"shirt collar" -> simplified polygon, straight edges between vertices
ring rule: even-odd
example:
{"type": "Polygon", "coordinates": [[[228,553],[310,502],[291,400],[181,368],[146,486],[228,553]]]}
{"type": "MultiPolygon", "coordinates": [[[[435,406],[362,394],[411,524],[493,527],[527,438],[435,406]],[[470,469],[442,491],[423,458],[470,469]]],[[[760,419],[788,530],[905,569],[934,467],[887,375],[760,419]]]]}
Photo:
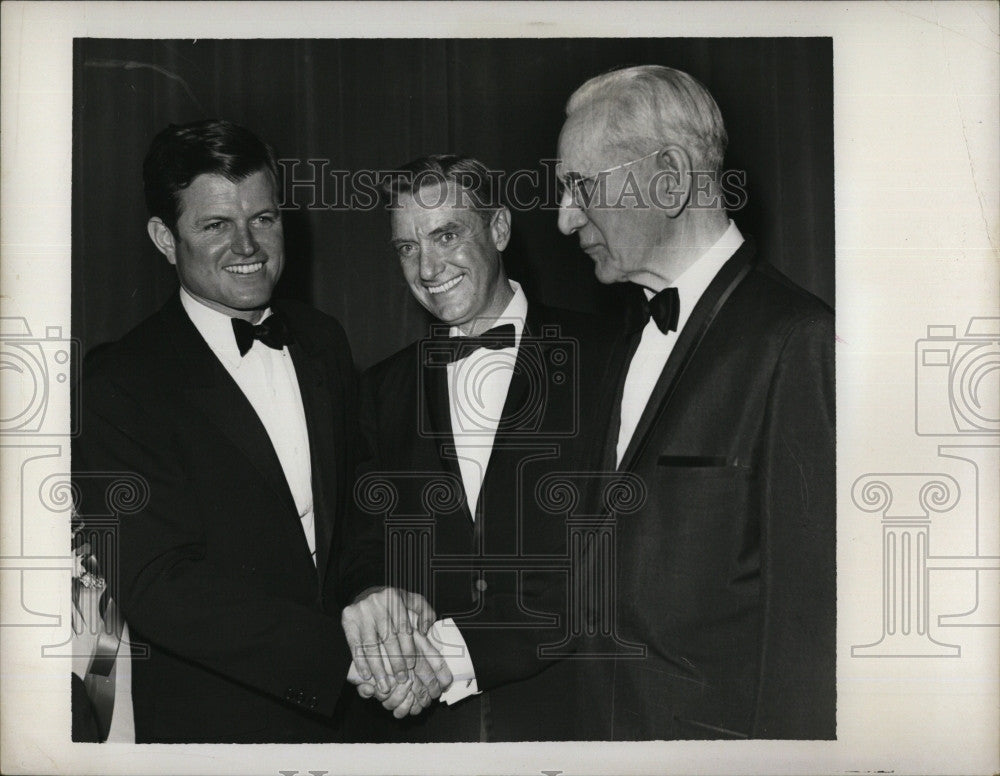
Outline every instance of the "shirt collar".
{"type": "MultiPolygon", "coordinates": [[[[209,307],[197,299],[181,285],[180,292],[181,304],[193,324],[216,356],[231,367],[238,368],[242,361],[232,327],[232,317],[209,307]]],[[[271,311],[268,307],[262,315],[261,320],[268,316],[271,311]]]]}
{"type": "MultiPolygon", "coordinates": [[[[519,345],[524,327],[528,309],[528,301],[519,283],[513,280],[508,280],[509,286],[513,292],[513,296],[504,310],[494,323],[492,327],[508,324],[513,324],[515,333],[515,348],[519,345]]],[[[465,336],[456,325],[449,328],[449,337],[460,337],[465,336]]]]}
{"type": "MultiPolygon", "coordinates": [[[[677,330],[679,333],[693,309],[720,269],[736,253],[745,239],[731,218],[728,227],[716,242],[709,248],[674,281],[673,287],[677,288],[680,304],[680,311],[677,330]]],[[[647,300],[656,295],[651,290],[644,288],[647,300]]]]}

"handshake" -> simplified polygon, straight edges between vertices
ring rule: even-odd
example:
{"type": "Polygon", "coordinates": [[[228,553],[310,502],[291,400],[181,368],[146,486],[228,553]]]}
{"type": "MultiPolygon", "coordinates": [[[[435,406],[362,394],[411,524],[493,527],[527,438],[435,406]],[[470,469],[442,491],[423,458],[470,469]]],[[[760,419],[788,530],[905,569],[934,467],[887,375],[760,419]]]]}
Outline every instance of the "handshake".
{"type": "Polygon", "coordinates": [[[432,643],[435,612],[423,596],[394,588],[378,587],[364,591],[342,613],[342,626],[354,661],[347,679],[356,685],[359,695],[364,698],[374,697],[398,719],[419,714],[448,689],[453,680],[453,675],[439,649],[432,643]]]}

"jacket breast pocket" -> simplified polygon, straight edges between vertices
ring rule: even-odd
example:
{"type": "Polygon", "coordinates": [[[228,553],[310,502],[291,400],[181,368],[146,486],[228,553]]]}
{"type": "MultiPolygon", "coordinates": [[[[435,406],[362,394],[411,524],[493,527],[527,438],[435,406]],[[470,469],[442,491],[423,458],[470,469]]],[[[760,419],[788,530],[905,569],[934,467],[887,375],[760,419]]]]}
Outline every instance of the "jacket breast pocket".
{"type": "MultiPolygon", "coordinates": [[[[729,462],[725,457],[717,456],[700,456],[690,455],[686,456],[661,454],[658,458],[657,463],[658,466],[681,467],[702,469],[721,468],[729,468],[729,462]]],[[[735,466],[732,468],[741,468],[735,466]]]]}
{"type": "Polygon", "coordinates": [[[730,463],[723,457],[660,455],[654,470],[646,483],[653,501],[653,508],[664,514],[672,515],[672,525],[676,530],[693,532],[710,531],[722,524],[732,526],[733,520],[748,514],[754,475],[752,467],[730,463]]]}

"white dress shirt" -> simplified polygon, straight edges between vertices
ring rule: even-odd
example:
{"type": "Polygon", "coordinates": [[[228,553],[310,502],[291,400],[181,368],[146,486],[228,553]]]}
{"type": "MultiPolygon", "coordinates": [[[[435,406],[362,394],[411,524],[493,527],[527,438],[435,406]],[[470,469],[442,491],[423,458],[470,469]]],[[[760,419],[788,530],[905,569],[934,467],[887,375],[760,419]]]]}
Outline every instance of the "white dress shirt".
{"type": "MultiPolygon", "coordinates": [[[[479,496],[512,377],[528,309],[527,300],[519,284],[508,280],[514,294],[507,306],[491,327],[509,324],[514,326],[514,347],[499,349],[478,349],[464,358],[449,364],[447,369],[450,415],[459,468],[471,515],[475,519],[479,496]]],[[[444,658],[455,679],[440,700],[450,705],[479,692],[471,657],[460,630],[450,617],[437,622],[429,636],[444,658]]],[[[452,337],[464,337],[458,327],[452,327],[449,333],[452,337]]]]}
{"type": "MultiPolygon", "coordinates": [[[[679,336],[697,303],[723,265],[732,257],[745,240],[731,219],[728,228],[714,245],[710,248],[674,281],[673,285],[678,291],[680,306],[677,330],[662,334],[652,317],[642,331],[640,342],[629,365],[622,396],[620,423],[616,452],[616,464],[620,464],[656,384],[679,336]]],[[[655,294],[648,289],[643,289],[648,300],[655,294]]]]}
{"type": "MultiPolygon", "coordinates": [[[[293,362],[287,346],[278,351],[255,339],[250,349],[242,358],[237,347],[230,317],[201,303],[182,287],[180,293],[182,306],[200,334],[249,401],[268,434],[292,494],[314,564],[316,548],[309,440],[304,408],[293,362]]],[[[261,321],[271,313],[269,309],[264,312],[261,321]]]]}
{"type": "MultiPolygon", "coordinates": [[[[447,378],[451,424],[461,476],[470,511],[474,521],[479,496],[512,377],[528,307],[526,298],[519,284],[513,281],[508,281],[515,294],[492,327],[513,323],[515,347],[499,349],[479,349],[447,366],[447,378]]],[[[452,327],[449,333],[451,337],[460,338],[464,336],[457,327],[452,327]]]]}
{"type": "MultiPolygon", "coordinates": [[[[447,377],[451,425],[464,490],[474,521],[479,496],[511,380],[528,310],[527,300],[519,284],[508,280],[514,295],[492,327],[513,323],[515,335],[513,347],[500,349],[478,349],[447,366],[447,377]]],[[[450,705],[479,692],[471,656],[459,628],[450,617],[435,621],[428,634],[428,638],[445,660],[454,678],[448,689],[440,695],[439,701],[450,705]]],[[[358,684],[361,680],[353,661],[347,675],[350,681],[358,684]]],[[[384,647],[380,645],[383,661],[387,675],[392,673],[384,647]]],[[[449,330],[450,337],[465,336],[456,326],[449,330]]]]}

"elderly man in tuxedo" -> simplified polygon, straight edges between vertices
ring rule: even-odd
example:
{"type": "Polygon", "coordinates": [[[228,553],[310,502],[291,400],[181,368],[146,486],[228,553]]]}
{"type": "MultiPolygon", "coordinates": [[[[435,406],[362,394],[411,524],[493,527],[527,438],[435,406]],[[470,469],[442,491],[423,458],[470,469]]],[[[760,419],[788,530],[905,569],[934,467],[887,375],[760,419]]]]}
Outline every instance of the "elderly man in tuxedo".
{"type": "Polygon", "coordinates": [[[834,738],[835,732],[835,460],[833,314],[827,306],[764,263],[770,248],[742,235],[725,210],[719,180],[727,136],[718,107],[704,86],[686,73],[660,66],[641,66],[610,72],[587,81],[570,96],[559,141],[559,173],[563,184],[557,225],[565,235],[576,235],[602,283],[633,283],[642,291],[641,310],[621,337],[619,361],[605,397],[613,408],[603,456],[606,469],[637,474],[646,486],[646,502],[635,514],[618,516],[618,572],[616,584],[620,635],[645,647],[644,659],[594,662],[586,699],[601,698],[589,708],[602,717],[601,737],[614,739],[749,738],[834,738]]]}
{"type": "MultiPolygon", "coordinates": [[[[566,520],[539,508],[539,495],[549,474],[580,469],[595,441],[592,427],[599,414],[596,374],[606,365],[612,340],[590,317],[543,306],[507,276],[501,255],[510,240],[512,215],[498,197],[498,177],[474,158],[441,155],[419,159],[405,166],[386,186],[391,223],[391,242],[412,295],[437,321],[429,339],[419,340],[371,369],[362,379],[360,421],[366,454],[357,488],[358,507],[346,549],[345,590],[363,590],[372,585],[406,585],[386,574],[395,568],[411,568],[417,585],[441,618],[433,632],[455,680],[436,704],[394,726],[398,741],[552,740],[590,737],[573,704],[576,664],[544,656],[543,646],[562,642],[567,626],[566,520]],[[390,493],[383,513],[364,504],[366,488],[382,485],[390,493]],[[423,543],[392,540],[395,530],[420,525],[425,532],[423,543]],[[421,555],[399,555],[407,545],[427,548],[421,555]]],[[[399,717],[405,716],[407,700],[374,687],[386,677],[376,651],[369,650],[369,660],[359,661],[359,693],[377,697],[399,717]]],[[[384,634],[371,632],[362,642],[372,645],[384,634]]]]}
{"type": "MultiPolygon", "coordinates": [[[[176,269],[180,288],[159,311],[88,361],[83,371],[81,433],[73,447],[73,465],[85,515],[89,505],[105,503],[94,473],[126,473],[142,485],[135,512],[123,515],[117,528],[118,557],[101,559],[111,590],[132,630],[133,642],[148,647],[148,656],[132,661],[135,732],[137,742],[313,742],[365,737],[364,730],[351,732],[344,725],[360,718],[344,706],[356,693],[345,681],[352,656],[341,625],[341,598],[336,574],[342,511],[351,489],[357,382],[349,345],[337,320],[304,305],[270,298],[284,266],[283,224],[277,198],[278,171],[273,150],[245,128],[218,119],[165,128],[153,141],[143,167],[150,240],[176,269]]],[[[423,602],[407,595],[405,604],[420,612],[423,602]]],[[[401,672],[418,668],[412,656],[401,672]]]]}

